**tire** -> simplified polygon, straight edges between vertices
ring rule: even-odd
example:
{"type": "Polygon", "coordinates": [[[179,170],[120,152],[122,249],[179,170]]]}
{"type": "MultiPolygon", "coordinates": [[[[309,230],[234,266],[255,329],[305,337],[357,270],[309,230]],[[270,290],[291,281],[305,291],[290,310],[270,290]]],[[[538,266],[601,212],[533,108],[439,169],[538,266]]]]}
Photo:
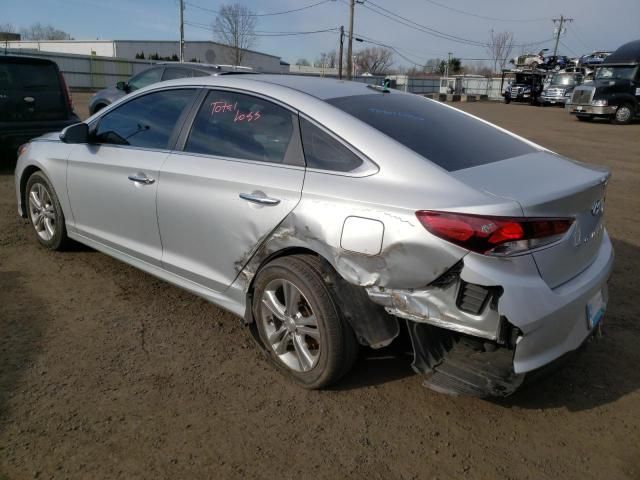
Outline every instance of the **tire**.
{"type": "Polygon", "coordinates": [[[611,122],[618,125],[626,125],[631,123],[635,115],[634,106],[630,103],[624,103],[619,105],[614,114],[611,118],[611,122]]]}
{"type": "Polygon", "coordinates": [[[584,122],[591,122],[593,121],[593,117],[589,116],[580,115],[576,115],[576,117],[579,121],[584,122]]]}
{"type": "Polygon", "coordinates": [[[534,69],[534,70],[538,68],[539,63],[535,61],[530,63],[530,68],[534,69]]]}
{"type": "Polygon", "coordinates": [[[49,180],[42,172],[38,171],[32,174],[28,180],[26,185],[24,205],[37,241],[44,247],[51,250],[63,250],[69,247],[71,241],[67,235],[64,215],[57,196],[49,180]]]}
{"type": "Polygon", "coordinates": [[[283,373],[303,388],[318,389],[332,385],[351,369],[357,357],[358,345],[351,327],[343,317],[335,299],[323,279],[319,260],[310,255],[292,255],[274,260],[260,270],[255,283],[252,308],[258,335],[272,362],[283,373]]]}

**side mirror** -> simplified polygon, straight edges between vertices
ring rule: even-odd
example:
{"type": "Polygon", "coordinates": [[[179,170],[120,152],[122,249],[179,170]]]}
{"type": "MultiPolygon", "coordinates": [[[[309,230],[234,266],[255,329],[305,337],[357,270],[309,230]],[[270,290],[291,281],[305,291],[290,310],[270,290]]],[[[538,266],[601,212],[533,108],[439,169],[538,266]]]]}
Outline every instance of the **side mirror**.
{"type": "Polygon", "coordinates": [[[89,126],[85,123],[78,123],[69,126],[62,130],[59,137],[62,142],[69,144],[84,144],[89,143],[89,126]]]}
{"type": "Polygon", "coordinates": [[[127,83],[128,82],[120,81],[116,83],[116,88],[125,92],[127,92],[129,91],[129,87],[127,83]]]}

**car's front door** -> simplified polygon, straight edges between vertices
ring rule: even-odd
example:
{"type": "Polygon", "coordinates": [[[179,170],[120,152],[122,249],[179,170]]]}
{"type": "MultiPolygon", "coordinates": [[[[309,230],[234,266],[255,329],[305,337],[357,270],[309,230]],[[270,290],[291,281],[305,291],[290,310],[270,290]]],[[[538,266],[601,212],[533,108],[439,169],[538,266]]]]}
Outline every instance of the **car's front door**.
{"type": "Polygon", "coordinates": [[[296,113],[263,98],[221,90],[210,90],[195,117],[191,130],[183,133],[180,143],[184,145],[184,152],[173,151],[162,168],[158,196],[158,219],[163,248],[162,264],[165,269],[216,291],[222,291],[232,283],[258,245],[293,209],[300,199],[304,175],[304,162],[296,113]]]}
{"type": "Polygon", "coordinates": [[[150,93],[135,98],[103,115],[93,127],[92,143],[75,146],[69,158],[67,181],[69,197],[73,216],[71,229],[75,233],[152,264],[160,265],[161,247],[156,214],[156,197],[160,168],[177,136],[177,125],[181,125],[183,114],[192,103],[196,93],[196,89],[170,89],[150,93]]]}

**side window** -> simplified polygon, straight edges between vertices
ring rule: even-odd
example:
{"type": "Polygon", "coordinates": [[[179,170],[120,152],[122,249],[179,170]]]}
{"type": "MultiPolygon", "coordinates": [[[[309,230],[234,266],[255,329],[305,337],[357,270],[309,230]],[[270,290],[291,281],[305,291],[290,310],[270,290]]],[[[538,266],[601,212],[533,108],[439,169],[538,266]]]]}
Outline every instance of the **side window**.
{"type": "Polygon", "coordinates": [[[147,148],[164,149],[168,148],[171,136],[185,107],[189,105],[196,91],[195,89],[177,89],[151,93],[134,99],[107,113],[99,121],[95,133],[96,143],[124,145],[147,148]]]}
{"type": "Polygon", "coordinates": [[[352,171],[359,167],[363,163],[360,158],[343,145],[321,129],[303,118],[300,118],[300,124],[304,153],[307,167],[312,168],[342,172],[347,172],[352,171]]]}
{"type": "Polygon", "coordinates": [[[129,80],[128,85],[131,91],[134,91],[161,80],[163,69],[161,68],[154,68],[144,71],[133,77],[129,80]]]}
{"type": "Polygon", "coordinates": [[[285,160],[294,130],[294,115],[285,109],[265,100],[247,95],[221,91],[211,91],[207,96],[196,117],[184,149],[189,152],[241,159],[281,163],[291,163],[285,160]]]}
{"type": "Polygon", "coordinates": [[[162,80],[168,80],[184,78],[191,77],[192,72],[188,69],[184,68],[166,67],[162,76],[162,80]]]}

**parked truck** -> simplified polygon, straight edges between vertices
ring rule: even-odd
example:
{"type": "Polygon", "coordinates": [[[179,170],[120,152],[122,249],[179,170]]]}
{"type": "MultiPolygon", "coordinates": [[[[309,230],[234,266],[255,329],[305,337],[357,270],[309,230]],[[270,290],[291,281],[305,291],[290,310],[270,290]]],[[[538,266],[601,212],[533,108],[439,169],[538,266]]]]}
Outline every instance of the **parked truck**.
{"type": "Polygon", "coordinates": [[[614,124],[629,124],[636,118],[640,116],[640,39],[623,45],[612,54],[606,58],[602,64],[598,66],[593,81],[575,88],[570,102],[566,103],[566,109],[581,121],[590,121],[596,118],[607,118],[614,124]]]}

